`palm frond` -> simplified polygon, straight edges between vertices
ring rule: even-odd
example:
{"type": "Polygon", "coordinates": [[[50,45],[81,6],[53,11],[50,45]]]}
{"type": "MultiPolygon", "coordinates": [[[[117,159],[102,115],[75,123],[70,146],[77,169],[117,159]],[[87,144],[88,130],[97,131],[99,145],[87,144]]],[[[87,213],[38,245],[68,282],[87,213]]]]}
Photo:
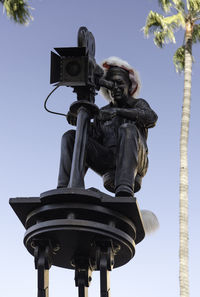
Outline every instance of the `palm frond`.
{"type": "Polygon", "coordinates": [[[183,12],[185,8],[185,3],[181,0],[172,0],[175,6],[175,9],[179,10],[177,11],[182,11],[183,12]]]}
{"type": "Polygon", "coordinates": [[[149,33],[153,33],[156,30],[163,30],[164,28],[163,20],[164,18],[163,16],[155,12],[151,11],[150,11],[147,17],[145,27],[143,28],[144,32],[144,33],[147,37],[149,34],[149,33]]]}
{"type": "Polygon", "coordinates": [[[188,4],[189,9],[188,7],[188,9],[192,14],[196,14],[196,13],[200,12],[200,0],[187,0],[188,4]]]}
{"type": "Polygon", "coordinates": [[[162,31],[163,32],[154,32],[154,42],[156,46],[162,48],[164,46],[166,37],[166,32],[162,31]]]}
{"type": "Polygon", "coordinates": [[[192,38],[192,42],[195,43],[200,42],[200,24],[196,25],[198,24],[194,25],[193,29],[192,38]]]}
{"type": "Polygon", "coordinates": [[[184,69],[185,63],[185,46],[181,46],[183,47],[179,47],[175,53],[173,57],[173,62],[175,66],[177,72],[181,73],[184,69]]]}
{"type": "Polygon", "coordinates": [[[163,21],[168,25],[170,26],[170,28],[174,30],[174,29],[178,29],[180,27],[185,28],[185,19],[184,15],[180,12],[176,14],[168,17],[165,17],[163,21]]]}
{"type": "Polygon", "coordinates": [[[171,42],[176,43],[175,37],[173,31],[169,29],[166,30],[154,32],[154,42],[156,45],[157,46],[161,48],[165,45],[164,44],[171,42]]]}
{"type": "Polygon", "coordinates": [[[28,4],[26,0],[4,0],[6,1],[1,1],[5,9],[6,13],[9,18],[13,20],[17,23],[22,24],[27,24],[33,19],[30,13],[30,11],[31,7],[28,4]]]}
{"type": "Polygon", "coordinates": [[[166,12],[170,12],[171,7],[172,5],[170,1],[171,0],[158,0],[159,4],[165,13],[166,12]]]}
{"type": "Polygon", "coordinates": [[[153,33],[154,35],[154,42],[158,47],[162,47],[166,43],[171,42],[175,43],[176,42],[174,34],[174,32],[172,32],[180,27],[185,27],[185,19],[182,13],[178,13],[172,16],[166,17],[162,16],[162,15],[152,11],[151,10],[148,16],[147,15],[146,23],[144,28],[144,34],[148,37],[149,33],[153,33]]]}

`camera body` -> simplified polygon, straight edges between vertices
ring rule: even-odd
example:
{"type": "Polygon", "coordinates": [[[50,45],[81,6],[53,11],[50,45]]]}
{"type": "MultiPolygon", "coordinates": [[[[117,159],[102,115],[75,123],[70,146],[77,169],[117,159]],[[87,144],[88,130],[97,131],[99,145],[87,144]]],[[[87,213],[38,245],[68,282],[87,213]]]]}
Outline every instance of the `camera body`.
{"type": "Polygon", "coordinates": [[[86,47],[70,47],[66,48],[55,48],[55,50],[58,54],[51,52],[51,69],[50,84],[54,83],[67,86],[74,87],[92,86],[95,87],[95,70],[97,67],[95,60],[92,56],[89,55],[86,47]]]}
{"type": "Polygon", "coordinates": [[[103,78],[104,72],[102,68],[96,63],[95,58],[95,40],[93,34],[85,27],[80,27],[78,33],[78,47],[55,48],[56,53],[51,51],[51,60],[50,83],[59,86],[64,86],[73,87],[74,91],[77,95],[77,100],[84,100],[94,102],[96,93],[96,90],[99,90],[101,86],[111,90],[114,86],[112,82],[108,82],[103,78]]]}

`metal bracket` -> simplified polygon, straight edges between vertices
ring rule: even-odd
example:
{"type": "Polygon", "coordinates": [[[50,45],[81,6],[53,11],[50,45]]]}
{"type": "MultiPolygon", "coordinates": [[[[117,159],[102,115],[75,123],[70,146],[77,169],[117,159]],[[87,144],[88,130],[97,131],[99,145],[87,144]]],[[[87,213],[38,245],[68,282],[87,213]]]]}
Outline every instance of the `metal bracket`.
{"type": "Polygon", "coordinates": [[[114,265],[114,250],[112,241],[107,240],[109,241],[96,242],[96,244],[98,247],[96,255],[97,267],[99,268],[100,272],[100,296],[103,297],[110,297],[110,272],[112,269],[114,265]]]}
{"type": "Polygon", "coordinates": [[[47,240],[34,240],[32,243],[34,250],[35,269],[37,269],[37,286],[38,292],[37,296],[40,297],[48,297],[49,295],[49,270],[51,266],[52,261],[51,258],[52,252],[52,248],[51,243],[47,240]]]}
{"type": "Polygon", "coordinates": [[[75,284],[77,288],[78,286],[78,296],[81,297],[88,297],[88,288],[92,279],[92,269],[90,263],[90,261],[88,261],[83,257],[79,257],[75,259],[75,284]]]}

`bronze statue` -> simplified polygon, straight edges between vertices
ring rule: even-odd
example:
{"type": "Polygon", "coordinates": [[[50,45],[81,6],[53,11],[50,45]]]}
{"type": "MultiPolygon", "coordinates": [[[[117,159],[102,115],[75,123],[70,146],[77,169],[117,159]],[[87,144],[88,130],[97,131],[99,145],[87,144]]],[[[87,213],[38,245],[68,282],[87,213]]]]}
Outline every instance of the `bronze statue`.
{"type": "Polygon", "coordinates": [[[71,104],[67,118],[69,123],[76,126],[76,130],[67,131],[62,137],[60,168],[58,182],[58,189],[51,190],[40,194],[40,197],[16,198],[9,199],[11,206],[26,229],[24,243],[27,249],[34,257],[35,267],[38,271],[37,276],[38,297],[48,297],[48,271],[52,265],[75,270],[75,284],[78,289],[78,297],[88,297],[88,288],[92,279],[92,270],[100,271],[100,297],[110,296],[109,272],[114,268],[121,267],[130,261],[135,256],[135,245],[144,240],[145,234],[156,230],[159,225],[157,218],[152,212],[145,210],[140,212],[134,193],[140,189],[142,179],[146,173],[148,166],[147,134],[149,129],[155,125],[157,116],[144,99],[136,99],[140,88],[140,81],[136,71],[125,61],[115,57],[111,57],[103,61],[101,68],[95,61],[95,40],[93,34],[85,27],[80,27],[78,33],[78,47],[54,48],[57,53],[51,52],[51,83],[56,83],[56,87],[46,98],[44,106],[47,111],[64,116],[64,114],[51,111],[46,107],[46,103],[51,94],[61,85],[72,87],[77,96],[77,100],[71,104]],[[88,168],[92,169],[103,177],[105,187],[116,195],[117,199],[94,188],[84,189],[84,177],[88,168]],[[100,109],[95,104],[95,96],[100,87],[103,95],[109,100],[109,104],[100,109]]]}
{"type": "MultiPolygon", "coordinates": [[[[135,96],[139,93],[140,81],[136,71],[126,62],[116,57],[111,57],[102,62],[102,67],[104,71],[104,78],[108,83],[111,82],[113,87],[109,89],[102,87],[102,94],[110,101],[108,105],[104,106],[95,117],[93,122],[89,126],[89,134],[87,139],[85,156],[84,157],[84,175],[89,167],[103,177],[105,189],[115,193],[116,196],[133,196],[133,193],[140,190],[142,179],[147,172],[148,164],[148,155],[147,140],[148,128],[154,127],[157,120],[157,116],[144,99],[136,99],[135,96]]],[[[58,181],[58,188],[67,187],[69,183],[75,135],[75,130],[69,130],[62,136],[60,167],[58,181]]],[[[73,114],[69,111],[67,119],[70,124],[75,125],[77,120],[73,114]]]]}

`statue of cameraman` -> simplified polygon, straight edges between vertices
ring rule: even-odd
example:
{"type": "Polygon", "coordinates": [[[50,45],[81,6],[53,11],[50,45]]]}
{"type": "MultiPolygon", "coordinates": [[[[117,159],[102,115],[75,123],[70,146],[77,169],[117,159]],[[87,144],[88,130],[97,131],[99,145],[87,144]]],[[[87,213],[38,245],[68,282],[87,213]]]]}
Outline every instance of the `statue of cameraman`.
{"type": "MultiPolygon", "coordinates": [[[[105,80],[113,83],[113,88],[110,90],[104,87],[101,88],[102,93],[105,98],[109,100],[109,104],[100,109],[99,113],[94,119],[93,123],[90,124],[85,156],[85,174],[88,168],[90,168],[102,176],[104,181],[104,185],[107,190],[114,192],[116,197],[125,196],[133,196],[135,192],[140,191],[142,179],[147,172],[148,164],[148,155],[147,140],[148,128],[154,127],[157,120],[157,116],[144,99],[136,99],[140,88],[140,81],[136,71],[126,62],[116,57],[111,57],[103,61],[102,65],[105,80]]],[[[58,181],[58,188],[67,187],[69,182],[74,144],[75,136],[75,130],[69,130],[62,136],[60,165],[58,181]]],[[[76,119],[69,112],[68,117],[68,122],[73,125],[76,125],[76,119]]]]}

